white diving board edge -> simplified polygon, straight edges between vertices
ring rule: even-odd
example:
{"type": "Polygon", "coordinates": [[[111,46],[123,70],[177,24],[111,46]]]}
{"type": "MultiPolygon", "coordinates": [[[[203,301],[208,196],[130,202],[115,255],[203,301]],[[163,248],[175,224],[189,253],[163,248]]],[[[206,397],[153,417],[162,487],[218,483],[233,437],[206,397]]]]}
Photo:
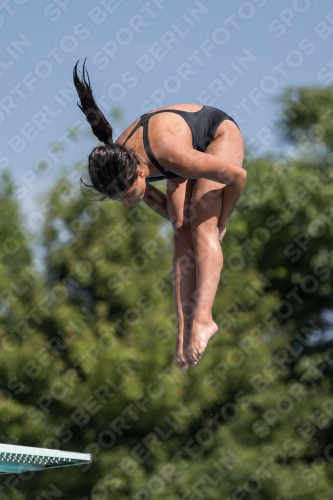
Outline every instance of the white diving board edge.
{"type": "Polygon", "coordinates": [[[57,467],[88,464],[92,462],[92,456],[88,453],[81,453],[42,448],[23,446],[3,444],[0,443],[0,474],[19,473],[27,471],[38,471],[57,467]]]}

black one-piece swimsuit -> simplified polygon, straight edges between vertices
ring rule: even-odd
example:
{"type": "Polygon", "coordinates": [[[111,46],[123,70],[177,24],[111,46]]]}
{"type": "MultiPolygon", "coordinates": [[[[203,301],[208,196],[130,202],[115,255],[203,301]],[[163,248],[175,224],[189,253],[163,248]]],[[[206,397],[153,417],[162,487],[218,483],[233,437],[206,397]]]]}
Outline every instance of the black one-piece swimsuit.
{"type": "Polygon", "coordinates": [[[153,113],[148,113],[141,116],[139,121],[133,129],[123,144],[124,146],[129,139],[140,126],[143,126],[143,140],[146,153],[152,164],[154,164],[162,175],[152,176],[146,179],[147,183],[166,179],[179,177],[178,175],[164,169],[162,165],[157,160],[154,155],[150,146],[148,135],[148,123],[150,118],[156,114],[164,112],[171,112],[180,115],[187,123],[192,133],[192,137],[193,149],[204,152],[208,146],[213,140],[216,131],[219,125],[225,120],[231,120],[238,126],[231,116],[216,108],[204,105],[201,109],[195,112],[190,112],[170,109],[160,110],[153,113]]]}

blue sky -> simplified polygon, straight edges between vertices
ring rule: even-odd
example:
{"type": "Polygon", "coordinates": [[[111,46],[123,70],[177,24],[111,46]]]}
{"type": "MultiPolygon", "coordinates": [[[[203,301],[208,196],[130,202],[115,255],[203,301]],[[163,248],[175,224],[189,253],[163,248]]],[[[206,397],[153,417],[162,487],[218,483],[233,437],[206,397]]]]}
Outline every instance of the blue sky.
{"type": "Polygon", "coordinates": [[[37,209],[36,195],[51,187],[61,170],[70,173],[73,162],[85,159],[96,142],[83,131],[87,129],[72,88],[72,72],[75,61],[87,59],[87,65],[95,95],[104,113],[112,121],[109,109],[116,106],[123,110],[123,122],[113,122],[116,136],[137,117],[150,109],[175,103],[199,102],[215,106],[229,113],[238,121],[249,150],[254,155],[274,149],[283,152],[272,127],[278,117],[279,107],[275,100],[287,85],[325,85],[333,82],[333,8],[330,0],[256,0],[231,2],[224,0],[134,0],[85,0],[79,3],[72,0],[58,0],[39,2],[28,0],[8,0],[0,5],[0,31],[1,35],[0,64],[1,91],[0,108],[1,142],[0,149],[0,170],[9,169],[17,184],[17,193],[26,214],[37,209]],[[68,129],[74,125],[82,129],[82,135],[75,140],[68,135],[68,129]],[[49,148],[55,142],[62,144],[62,152],[56,153],[49,148]],[[39,168],[40,162],[46,167],[44,171],[39,168]]]}

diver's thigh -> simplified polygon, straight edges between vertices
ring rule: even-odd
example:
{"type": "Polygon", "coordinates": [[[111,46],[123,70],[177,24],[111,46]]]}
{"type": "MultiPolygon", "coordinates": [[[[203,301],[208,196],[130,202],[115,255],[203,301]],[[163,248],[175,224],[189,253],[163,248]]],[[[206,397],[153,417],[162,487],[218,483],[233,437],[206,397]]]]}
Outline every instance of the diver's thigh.
{"type": "Polygon", "coordinates": [[[236,124],[230,120],[226,120],[221,123],[216,132],[213,140],[206,149],[205,153],[213,154],[222,158],[236,166],[242,167],[244,156],[244,141],[241,133],[236,124]]]}

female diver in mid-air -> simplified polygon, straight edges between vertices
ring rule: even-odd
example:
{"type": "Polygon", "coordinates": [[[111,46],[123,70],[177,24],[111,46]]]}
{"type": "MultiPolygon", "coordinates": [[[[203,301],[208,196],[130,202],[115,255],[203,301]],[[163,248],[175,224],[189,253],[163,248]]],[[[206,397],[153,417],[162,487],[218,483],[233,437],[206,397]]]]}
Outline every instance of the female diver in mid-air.
{"type": "Polygon", "coordinates": [[[94,100],[88,74],[83,64],[82,78],[78,76],[76,63],[73,74],[74,83],[80,99],[79,105],[91,126],[94,134],[104,145],[95,147],[90,154],[88,167],[91,186],[106,198],[121,201],[125,208],[143,201],[154,211],[172,223],[174,234],[173,286],[178,326],[177,340],[174,358],[176,363],[184,369],[197,364],[210,338],[218,328],[212,317],[212,308],[222,270],[223,258],[220,243],[225,233],[228,222],[242,193],[246,180],[246,171],[242,168],[244,148],[241,132],[232,118],[216,108],[194,104],[183,104],[168,106],[145,114],[136,120],[113,143],[113,130],[94,100]],[[167,180],[166,195],[148,183],[163,179],[167,180]]]}

